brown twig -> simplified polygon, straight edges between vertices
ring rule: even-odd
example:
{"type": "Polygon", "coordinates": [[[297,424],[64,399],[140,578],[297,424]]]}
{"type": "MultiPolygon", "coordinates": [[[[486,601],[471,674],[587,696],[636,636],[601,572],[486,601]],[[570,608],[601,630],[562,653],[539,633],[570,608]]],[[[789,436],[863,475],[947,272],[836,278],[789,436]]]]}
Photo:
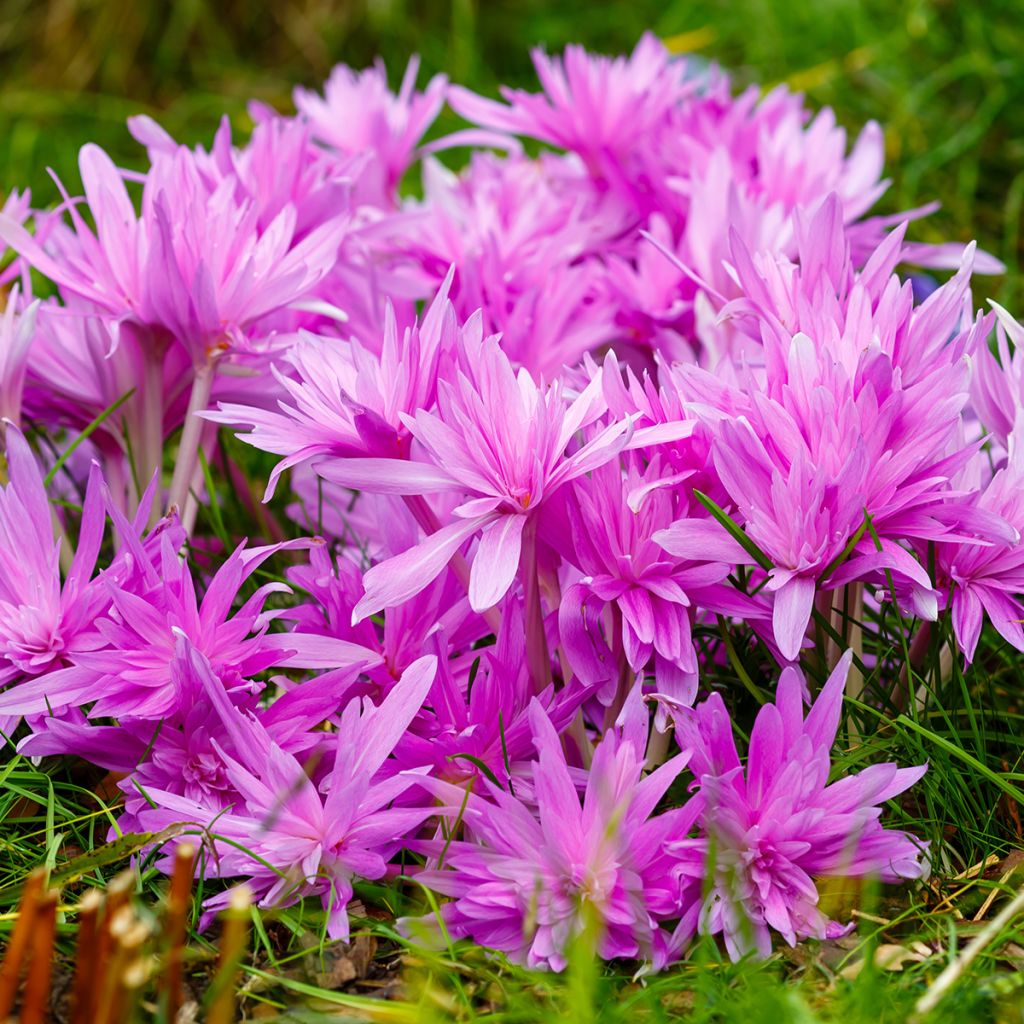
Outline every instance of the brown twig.
{"type": "Polygon", "coordinates": [[[25,954],[28,949],[32,935],[38,897],[42,889],[45,876],[44,869],[37,869],[28,875],[24,885],[17,918],[0,970],[0,1020],[6,1020],[13,1007],[25,954]]]}
{"type": "Polygon", "coordinates": [[[72,991],[72,1005],[71,1024],[92,1024],[96,975],[97,946],[100,924],[100,915],[104,902],[102,890],[92,889],[82,897],[77,907],[78,929],[75,972],[72,991]]]}
{"type": "Polygon", "coordinates": [[[230,1024],[235,1018],[235,981],[239,964],[246,946],[252,896],[249,886],[241,885],[232,891],[227,909],[223,917],[223,930],[220,942],[220,955],[217,973],[211,985],[213,995],[207,1015],[207,1024],[230,1024]]]}
{"type": "Polygon", "coordinates": [[[52,889],[38,896],[32,931],[31,952],[20,1018],[22,1024],[42,1024],[46,1020],[50,994],[50,986],[56,930],[56,911],[59,893],[52,889]]]}
{"type": "Polygon", "coordinates": [[[166,1019],[171,1022],[175,1021],[181,1003],[184,954],[187,922],[197,849],[193,843],[182,843],[176,849],[165,922],[166,942],[165,961],[159,982],[159,987],[166,1006],[166,1019]]]}

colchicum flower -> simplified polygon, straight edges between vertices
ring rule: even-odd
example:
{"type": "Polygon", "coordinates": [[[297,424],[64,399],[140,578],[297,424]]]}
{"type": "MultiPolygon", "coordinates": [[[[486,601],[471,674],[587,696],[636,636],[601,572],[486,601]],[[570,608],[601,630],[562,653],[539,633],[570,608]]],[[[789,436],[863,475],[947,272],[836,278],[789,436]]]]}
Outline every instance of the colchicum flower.
{"type": "Polygon", "coordinates": [[[794,668],[782,673],[775,702],[763,706],[754,723],[745,767],[737,754],[729,716],[718,693],[692,711],[681,711],[675,722],[680,745],[693,752],[690,766],[704,801],[703,826],[707,833],[714,884],[702,907],[700,929],[709,934],[721,934],[734,960],[755,949],[762,957],[770,953],[772,929],[793,946],[798,938],[835,936],[843,931],[819,910],[815,877],[872,875],[888,882],[922,877],[926,872],[926,845],[901,831],[886,829],[880,824],[881,804],[905,791],[923,775],[927,766],[901,769],[894,764],[878,764],[830,783],[830,753],[839,725],[844,688],[853,655],[847,651],[805,717],[803,706],[804,683],[794,668]]]}
{"type": "MultiPolygon", "coordinates": [[[[470,795],[462,816],[471,839],[428,845],[429,851],[444,852],[444,866],[420,873],[419,880],[455,899],[441,909],[448,929],[456,937],[469,936],[481,944],[506,952],[512,960],[525,966],[563,970],[569,944],[594,922],[597,927],[597,947],[602,958],[630,957],[651,960],[657,969],[671,959],[696,927],[703,851],[699,843],[683,843],[703,805],[699,796],[673,810],[654,815],[657,804],[688,761],[687,752],[676,756],[642,779],[648,716],[637,695],[628,705],[620,728],[605,734],[589,771],[582,804],[555,730],[538,702],[531,705],[530,718],[538,754],[531,778],[536,811],[515,795],[489,783],[484,796],[470,795]]],[[[446,784],[429,785],[429,789],[445,796],[457,812],[462,805],[461,791],[446,784]]]]}
{"type": "Polygon", "coordinates": [[[787,89],[734,91],[727,74],[645,35],[630,56],[533,54],[539,86],[481,98],[437,75],[418,90],[416,57],[393,93],[383,67],[335,69],[321,92],[296,89],[294,115],[252,103],[247,139],[225,118],[208,146],[185,148],[147,116],[128,123],[149,165],[130,173],[91,142],[78,153],[84,196],[34,211],[27,193],[12,193],[0,211],[0,732],[24,757],[73,757],[118,776],[117,832],[163,833],[202,844],[206,923],[227,898],[220,882],[247,880],[264,910],[301,903],[303,925],[343,941],[358,881],[415,881],[450,899],[440,909],[449,935],[481,943],[530,968],[562,970],[575,943],[658,969],[685,955],[699,933],[737,957],[842,931],[818,899],[821,875],[921,879],[928,845],[882,824],[883,809],[925,770],[876,763],[853,775],[832,762],[850,662],[871,673],[858,697],[876,708],[929,702],[950,680],[921,653],[951,631],[967,663],[1001,640],[1024,651],[1024,332],[1006,309],[978,313],[971,280],[999,266],[970,244],[920,245],[909,226],[931,206],[888,217],[870,213],[886,187],[882,131],[873,121],[852,139],[829,109],[814,111],[787,89]],[[732,737],[748,727],[748,695],[770,691],[778,663],[782,680],[757,713],[744,759],[732,737]],[[470,125],[425,143],[446,102],[470,125]],[[903,264],[951,269],[945,283],[916,288],[903,264]],[[835,669],[809,708],[802,671],[835,669]],[[37,274],[54,286],[36,299],[37,274]]]}

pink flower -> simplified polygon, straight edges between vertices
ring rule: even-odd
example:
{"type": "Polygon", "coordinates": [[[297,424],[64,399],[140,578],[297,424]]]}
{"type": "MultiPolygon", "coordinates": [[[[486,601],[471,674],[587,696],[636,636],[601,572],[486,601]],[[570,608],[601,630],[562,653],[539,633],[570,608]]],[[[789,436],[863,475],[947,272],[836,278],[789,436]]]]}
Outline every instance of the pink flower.
{"type": "MultiPolygon", "coordinates": [[[[152,832],[184,820],[209,831],[218,876],[248,878],[262,907],[289,906],[310,895],[319,896],[326,912],[329,937],[346,941],[349,933],[347,910],[354,878],[379,879],[386,873],[388,859],[401,847],[406,836],[434,811],[431,807],[393,806],[418,776],[388,772],[385,761],[424,700],[437,666],[434,658],[423,658],[409,667],[401,683],[379,707],[356,700],[348,703],[339,720],[332,764],[319,786],[310,778],[301,761],[280,747],[259,720],[222,701],[218,712],[226,737],[211,741],[225,783],[239,794],[228,810],[166,790],[147,791],[156,806],[139,807],[138,821],[152,832]]],[[[211,668],[194,652],[194,671],[207,675],[211,668]]],[[[207,912],[222,906],[228,897],[225,893],[206,902],[207,912]]]]}
{"type": "Polygon", "coordinates": [[[614,184],[623,176],[621,166],[647,139],[673,108],[695,88],[694,82],[687,83],[685,63],[673,60],[660,41],[650,34],[643,35],[630,57],[608,58],[587,53],[581,46],[570,45],[561,59],[536,50],[531,54],[544,93],[536,94],[505,88],[501,89],[508,106],[477,96],[456,85],[450,89],[449,103],[459,114],[478,124],[530,136],[578,154],[592,174],[614,184]]]}
{"type": "Polygon", "coordinates": [[[616,334],[612,308],[602,295],[603,264],[599,256],[630,224],[614,209],[589,196],[587,178],[555,157],[533,160],[522,157],[501,158],[489,153],[474,153],[469,164],[458,176],[430,161],[424,171],[424,204],[395,221],[393,248],[413,259],[423,272],[438,279],[454,265],[457,269],[451,295],[459,314],[466,319],[479,311],[485,334],[501,333],[503,350],[513,363],[549,379],[616,334]]]}
{"type": "Polygon", "coordinates": [[[438,383],[437,414],[422,410],[404,421],[430,460],[425,462],[351,458],[328,460],[317,469],[326,478],[353,488],[382,493],[417,495],[450,492],[471,496],[455,509],[455,519],[412,548],[370,569],[364,576],[365,594],[353,613],[358,619],[407,600],[434,579],[469,538],[481,534],[469,582],[469,602],[476,612],[488,609],[504,598],[518,571],[525,527],[545,501],[564,484],[614,458],[629,440],[630,422],[624,419],[599,429],[590,440],[569,454],[567,450],[579,431],[595,422],[602,411],[600,370],[580,395],[569,401],[559,383],[539,387],[524,369],[516,373],[492,337],[447,380],[438,383]]]}
{"type": "Polygon", "coordinates": [[[975,411],[985,427],[999,443],[1005,447],[1024,406],[1024,328],[1000,305],[989,300],[996,314],[998,360],[993,354],[984,337],[979,337],[974,351],[975,371],[972,383],[972,402],[975,411]],[[1011,354],[1009,342],[1015,346],[1011,354]]]}
{"type": "MultiPolygon", "coordinates": [[[[648,716],[638,696],[626,708],[620,728],[607,733],[599,746],[587,778],[582,804],[555,730],[536,701],[529,713],[539,757],[533,764],[534,813],[522,799],[486,782],[487,797],[470,793],[462,818],[472,838],[427,846],[437,856],[444,847],[444,866],[419,873],[420,882],[455,899],[441,908],[447,928],[453,934],[505,952],[515,962],[531,968],[565,969],[568,944],[593,922],[597,927],[598,952],[603,958],[636,957],[652,961],[657,970],[675,956],[696,927],[703,846],[685,840],[703,804],[698,797],[673,810],[655,815],[656,805],[685,765],[689,754],[679,754],[643,778],[648,716]]],[[[445,796],[454,814],[463,804],[463,795],[457,787],[424,781],[423,785],[445,796]]]]}
{"type": "Polygon", "coordinates": [[[379,61],[371,68],[357,72],[345,65],[336,65],[325,86],[323,98],[308,89],[296,88],[293,99],[300,116],[310,126],[314,139],[342,155],[366,157],[369,162],[365,198],[382,207],[395,205],[398,183],[414,159],[417,145],[440,111],[446,98],[447,80],[442,74],[432,78],[424,92],[416,92],[415,86],[419,65],[419,57],[413,57],[407,65],[398,93],[389,91],[385,66],[379,61]]]}
{"type": "MultiPolygon", "coordinates": [[[[616,680],[623,656],[633,675],[643,670],[652,657],[659,690],[691,703],[696,691],[698,665],[691,638],[692,618],[696,605],[714,607],[714,589],[732,572],[734,556],[744,554],[719,530],[710,531],[702,543],[692,544],[691,559],[671,556],[657,538],[674,521],[688,514],[688,500],[675,486],[679,478],[664,475],[658,457],[644,473],[633,460],[624,475],[616,464],[608,464],[575,482],[566,495],[565,556],[584,575],[562,592],[559,608],[559,631],[574,673],[588,684],[616,680]],[[602,636],[601,622],[605,608],[612,608],[612,627],[602,636]]],[[[603,698],[612,699],[606,686],[603,698]]]]}
{"type": "Polygon", "coordinates": [[[26,309],[19,310],[19,288],[14,284],[7,299],[6,307],[0,318],[0,421],[7,420],[17,426],[20,422],[23,394],[29,351],[33,337],[39,301],[32,302],[26,309]]]}
{"type": "Polygon", "coordinates": [[[0,237],[61,288],[62,293],[88,303],[114,324],[128,324],[147,333],[153,346],[161,350],[168,344],[183,345],[196,365],[208,362],[228,347],[247,344],[247,333],[261,317],[297,302],[318,282],[332,263],[342,226],[339,220],[331,221],[295,242],[295,209],[287,205],[265,230],[258,229],[256,208],[236,197],[233,182],[226,178],[212,189],[199,170],[195,156],[183,148],[158,155],[144,182],[141,216],[135,212],[122,177],[105,152],[91,143],[82,148],[79,160],[86,201],[97,229],[94,235],[69,199],[66,204],[74,232],[53,232],[50,252],[7,215],[0,214],[0,237]]]}
{"type": "Polygon", "coordinates": [[[944,536],[955,523],[956,513],[943,505],[953,494],[952,479],[974,451],[963,440],[962,411],[967,402],[970,368],[966,353],[987,330],[983,319],[972,324],[963,309],[970,264],[916,310],[909,290],[890,273],[899,248],[899,235],[891,236],[858,274],[852,268],[837,201],[831,198],[801,229],[802,256],[799,267],[767,253],[753,261],[741,246],[735,252],[739,278],[748,296],[727,306],[724,313],[749,319],[764,343],[764,373],[745,372],[736,386],[693,366],[681,369],[676,379],[684,395],[696,404],[715,433],[714,462],[721,484],[735,505],[747,533],[772,563],[767,589],[775,595],[774,636],[784,659],[797,657],[818,586],[830,588],[884,569],[906,580],[919,615],[934,619],[937,601],[926,573],[898,541],[944,536]],[[837,564],[868,515],[882,545],[863,535],[837,577],[823,578],[826,569],[837,564]]]}
{"type": "MultiPolygon", "coordinates": [[[[105,526],[99,471],[94,465],[85,498],[77,547],[66,577],[62,583],[59,561],[61,543],[54,539],[52,515],[39,466],[22,434],[12,423],[6,423],[5,440],[9,483],[0,489],[0,684],[31,679],[62,668],[77,656],[94,650],[104,642],[96,629],[96,619],[109,605],[108,589],[93,576],[105,526]]],[[[5,691],[0,698],[6,705],[19,704],[32,684],[26,681],[5,691]]],[[[23,709],[5,706],[0,715],[28,713],[23,709]]],[[[45,704],[35,710],[46,711],[45,704]]]]}
{"type": "MultiPolygon", "coordinates": [[[[503,784],[530,772],[530,763],[536,754],[529,712],[535,698],[559,733],[566,730],[590,690],[576,682],[556,690],[550,684],[536,698],[527,667],[523,621],[514,604],[507,604],[495,646],[476,652],[470,647],[461,659],[439,660],[438,672],[427,703],[395,749],[396,762],[411,767],[429,765],[434,776],[451,781],[482,780],[486,772],[503,784]]],[[[440,652],[452,646],[443,631],[435,630],[436,649],[440,652]]]]}
{"type": "MultiPolygon", "coordinates": [[[[209,153],[197,146],[193,152],[197,172],[212,192],[228,181],[237,200],[255,208],[258,231],[266,231],[284,210],[292,208],[295,214],[294,240],[301,240],[317,227],[335,220],[349,205],[353,176],[359,173],[354,161],[350,167],[328,156],[312,143],[308,126],[297,120],[280,117],[254,105],[249,112],[256,122],[250,140],[242,147],[233,146],[230,121],[223,118],[209,153]]],[[[152,162],[173,157],[181,146],[148,116],[139,115],[128,119],[129,129],[135,139],[147,147],[152,162]]]]}
{"type": "MultiPolygon", "coordinates": [[[[180,711],[189,695],[180,691],[169,668],[181,632],[210,661],[218,675],[234,688],[269,667],[335,668],[367,663],[375,657],[356,645],[268,632],[270,624],[280,613],[263,609],[270,594],[289,590],[285,584],[273,582],[260,586],[237,610],[231,609],[244,582],[268,557],[283,547],[306,547],[311,542],[303,540],[247,550],[241,544],[216,571],[200,599],[189,564],[176,555],[182,541],[180,534],[159,533],[146,546],[126,524],[119,532],[128,552],[124,564],[132,573],[97,583],[104,596],[102,615],[94,606],[88,622],[89,645],[69,655],[67,667],[51,669],[0,696],[0,712],[28,715],[91,705],[90,717],[131,717],[155,719],[180,711]]],[[[100,544],[81,548],[84,558],[100,544]]]]}
{"type": "Polygon", "coordinates": [[[922,858],[927,846],[904,832],[882,828],[879,805],[903,792],[924,774],[926,766],[899,770],[895,764],[878,764],[829,784],[830,752],[838,730],[845,682],[853,655],[846,652],[805,717],[803,707],[804,683],[795,668],[782,673],[775,702],[762,707],[754,724],[746,767],[742,766],[735,747],[729,715],[718,693],[691,711],[678,711],[676,725],[679,745],[692,750],[691,767],[705,802],[702,821],[714,859],[714,885],[702,908],[700,929],[709,934],[721,934],[734,960],[753,950],[763,957],[770,953],[772,929],[793,946],[798,938],[838,935],[840,929],[820,911],[814,877],[823,875],[876,876],[887,882],[923,877],[927,870],[922,858]]]}
{"type": "Polygon", "coordinates": [[[979,516],[990,516],[996,521],[987,536],[940,539],[933,545],[937,585],[951,611],[954,631],[966,663],[973,660],[985,615],[1003,638],[1018,650],[1024,651],[1024,607],[1019,596],[1024,590],[1024,543],[1020,540],[1024,526],[1024,415],[1022,411],[1008,440],[1007,462],[984,487],[979,480],[966,504],[979,516]]]}
{"type": "MultiPolygon", "coordinates": [[[[230,425],[249,424],[252,430],[240,436],[253,446],[285,457],[270,474],[265,499],[271,497],[282,472],[296,465],[328,456],[371,456],[381,459],[408,458],[412,435],[403,418],[434,405],[443,362],[452,360],[460,329],[447,296],[452,276],[450,272],[420,323],[400,334],[392,308],[387,307],[383,330],[383,342],[379,356],[354,341],[346,345],[334,339],[320,339],[307,335],[296,340],[284,355],[281,368],[273,367],[274,376],[288,400],[277,400],[278,410],[223,402],[218,412],[205,413],[205,419],[230,425]]],[[[462,329],[479,343],[478,320],[462,329]]]]}

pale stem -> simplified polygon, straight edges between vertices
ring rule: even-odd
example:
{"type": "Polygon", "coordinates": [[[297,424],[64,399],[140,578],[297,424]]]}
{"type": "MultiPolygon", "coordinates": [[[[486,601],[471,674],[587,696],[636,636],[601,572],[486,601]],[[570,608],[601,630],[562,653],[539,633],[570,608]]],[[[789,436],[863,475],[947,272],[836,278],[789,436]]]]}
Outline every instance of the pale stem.
{"type": "Polygon", "coordinates": [[[932,623],[928,621],[923,621],[913,638],[909,650],[909,664],[902,665],[893,693],[893,704],[898,711],[906,711],[909,703],[911,689],[910,670],[919,670],[924,663],[930,645],[932,634],[932,623]]]}
{"type": "Polygon", "coordinates": [[[75,551],[54,507],[51,503],[51,520],[55,536],[59,544],[59,566],[65,578],[71,570],[75,551]]]}
{"type": "Polygon", "coordinates": [[[544,625],[543,606],[541,600],[537,564],[536,541],[536,519],[530,516],[523,530],[520,569],[524,593],[524,608],[527,663],[535,691],[540,694],[551,681],[551,660],[544,625]]]}
{"type": "MultiPolygon", "coordinates": [[[[814,599],[815,610],[827,622],[842,635],[842,626],[839,620],[839,613],[834,604],[835,593],[819,589],[816,593],[814,599]]],[[[818,630],[821,643],[821,655],[826,671],[831,671],[841,653],[835,640],[823,630],[818,630]]]]}
{"type": "Polygon", "coordinates": [[[118,447],[104,452],[103,467],[104,477],[111,495],[118,510],[129,516],[128,497],[128,483],[125,475],[124,468],[126,458],[118,447]]]}
{"type": "Polygon", "coordinates": [[[589,769],[591,765],[594,751],[593,745],[588,737],[582,711],[579,711],[564,735],[566,739],[572,742],[580,755],[584,768],[589,769]]]}
{"type": "MultiPolygon", "coordinates": [[[[589,769],[592,762],[594,750],[593,745],[588,737],[582,711],[579,711],[563,736],[563,745],[568,750],[570,744],[576,749],[585,768],[589,769]]],[[[563,685],[568,686],[573,678],[571,667],[562,648],[558,647],[555,652],[561,666],[563,685]]]]}
{"type": "Polygon", "coordinates": [[[183,508],[198,462],[198,452],[205,422],[199,418],[199,413],[207,409],[215,374],[215,365],[208,361],[197,368],[186,413],[168,499],[168,510],[172,507],[183,508]]]}
{"type": "Polygon", "coordinates": [[[663,731],[658,729],[656,725],[652,724],[646,754],[645,769],[650,771],[656,768],[665,761],[673,731],[670,725],[663,731]]]}
{"type": "MultiPolygon", "coordinates": [[[[143,361],[143,387],[141,392],[135,396],[134,401],[141,404],[141,437],[136,457],[140,493],[145,491],[153,477],[161,472],[163,461],[163,423],[164,413],[163,372],[166,349],[164,345],[142,343],[143,361]]],[[[149,525],[153,526],[160,517],[160,504],[158,496],[150,508],[149,525]]]]}
{"type": "MultiPolygon", "coordinates": [[[[833,608],[833,628],[844,638],[847,649],[852,650],[857,660],[862,658],[863,650],[863,583],[858,581],[844,586],[840,591],[841,607],[833,608]]],[[[846,688],[847,695],[859,700],[862,696],[864,680],[855,662],[850,668],[846,688]]],[[[835,667],[835,662],[829,661],[829,672],[835,667]]]]}
{"type": "MultiPolygon", "coordinates": [[[[185,500],[181,518],[182,525],[187,535],[192,536],[200,503],[196,495],[204,485],[203,468],[197,461],[185,500]]],[[[216,428],[214,424],[207,422],[203,422],[200,447],[208,463],[216,435],[216,428]]],[[[208,495],[206,499],[213,501],[213,495],[208,495]]]]}
{"type": "Polygon", "coordinates": [[[612,657],[618,666],[618,675],[615,692],[610,705],[606,708],[603,727],[606,731],[614,725],[636,680],[635,674],[627,661],[622,633],[623,627],[621,610],[616,603],[609,603],[610,627],[608,633],[611,644],[612,657]]]}

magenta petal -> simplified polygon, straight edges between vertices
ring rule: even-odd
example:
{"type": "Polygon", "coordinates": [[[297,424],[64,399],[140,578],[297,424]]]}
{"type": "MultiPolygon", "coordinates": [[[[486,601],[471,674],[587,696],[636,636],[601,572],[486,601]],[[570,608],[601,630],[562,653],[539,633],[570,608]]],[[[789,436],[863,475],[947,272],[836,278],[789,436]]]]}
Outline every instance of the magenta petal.
{"type": "Polygon", "coordinates": [[[735,565],[751,564],[752,559],[734,539],[717,523],[709,519],[683,519],[673,523],[667,529],[656,532],[652,539],[669,553],[677,557],[697,561],[719,561],[735,565]]]}
{"type": "Polygon", "coordinates": [[[605,603],[582,584],[574,584],[563,592],[559,606],[558,620],[561,643],[574,675],[588,686],[604,683],[617,676],[617,665],[602,630],[602,619],[605,603]]]}
{"type": "Polygon", "coordinates": [[[983,621],[983,606],[971,587],[960,587],[955,590],[952,599],[952,622],[959,646],[967,664],[972,661],[980,637],[983,621]]]}
{"type": "Polygon", "coordinates": [[[649,645],[654,643],[656,625],[655,620],[655,613],[649,593],[641,587],[632,587],[621,595],[618,602],[625,623],[629,625],[635,633],[637,640],[640,644],[649,645]]]}
{"type": "Polygon", "coordinates": [[[853,653],[850,649],[843,653],[808,713],[804,725],[803,733],[810,738],[815,747],[825,750],[830,749],[835,740],[839,725],[846,682],[852,662],[853,653]]]}
{"type": "Polygon", "coordinates": [[[773,778],[780,770],[786,752],[784,748],[784,726],[782,717],[775,704],[766,704],[759,711],[751,734],[748,761],[747,796],[751,801],[757,803],[763,800],[773,778]]]}

